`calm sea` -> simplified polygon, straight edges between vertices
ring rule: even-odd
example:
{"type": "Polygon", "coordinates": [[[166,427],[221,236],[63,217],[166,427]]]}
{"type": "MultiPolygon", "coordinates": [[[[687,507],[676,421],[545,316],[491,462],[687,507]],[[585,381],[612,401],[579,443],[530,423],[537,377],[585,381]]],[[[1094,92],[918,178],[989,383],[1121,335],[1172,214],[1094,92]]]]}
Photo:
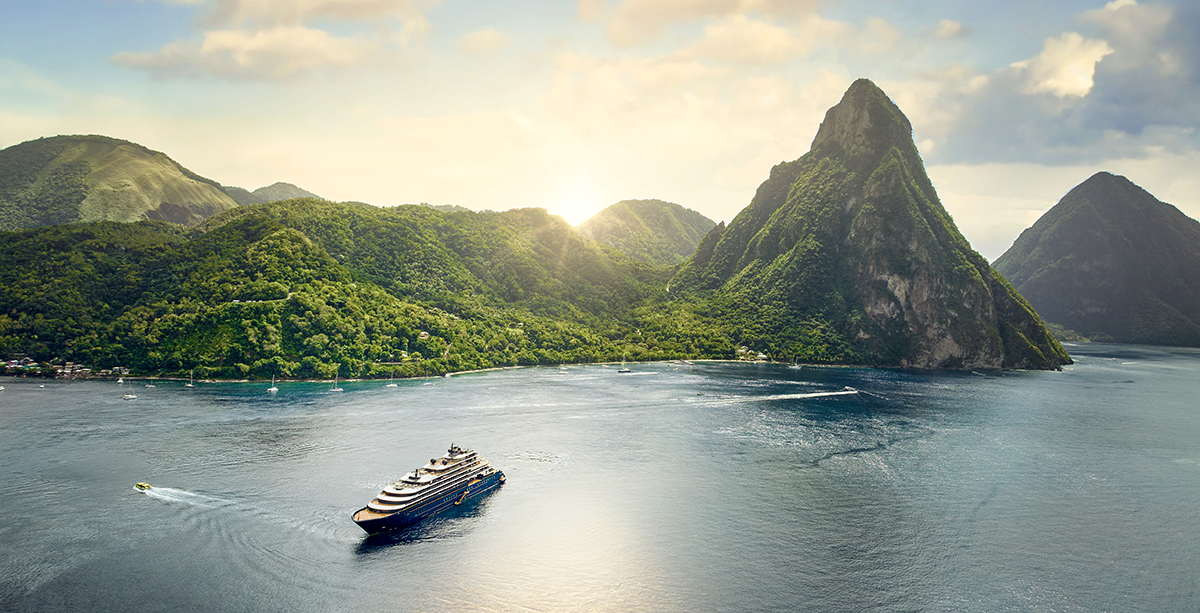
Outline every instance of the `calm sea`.
{"type": "Polygon", "coordinates": [[[640,363],[627,375],[608,365],[521,369],[401,382],[347,382],[338,394],[317,383],[279,383],[278,395],[266,394],[269,383],[216,384],[81,382],[0,380],[0,611],[672,611],[1200,611],[1200,351],[1113,345],[1069,346],[1077,363],[1062,372],[914,373],[888,370],[720,364],[640,363]],[[387,483],[443,452],[452,442],[475,449],[508,474],[508,484],[486,498],[400,533],[368,538],[349,519],[387,483]],[[134,490],[138,480],[155,485],[149,494],[134,490]]]}

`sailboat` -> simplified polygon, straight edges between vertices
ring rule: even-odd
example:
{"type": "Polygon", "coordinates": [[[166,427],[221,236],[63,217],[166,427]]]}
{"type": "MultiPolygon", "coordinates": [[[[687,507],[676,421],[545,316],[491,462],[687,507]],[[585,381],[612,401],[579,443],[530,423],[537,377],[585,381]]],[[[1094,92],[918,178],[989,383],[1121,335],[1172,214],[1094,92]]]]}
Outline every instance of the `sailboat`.
{"type": "Polygon", "coordinates": [[[333,385],[329,391],[332,392],[340,392],[344,391],[342,388],[337,386],[338,376],[335,372],[335,377],[333,385]]]}
{"type": "Polygon", "coordinates": [[[189,382],[184,385],[184,386],[188,388],[191,388],[195,387],[194,384],[194,369],[189,372],[189,382]]]}
{"type": "Polygon", "coordinates": [[[384,387],[391,388],[397,388],[398,386],[399,385],[394,382],[394,371],[393,371],[390,378],[389,379],[389,383],[384,387]]]}
{"type": "Polygon", "coordinates": [[[619,373],[630,373],[633,371],[626,367],[625,353],[623,353],[622,364],[622,368],[617,371],[619,373]]]}
{"type": "Polygon", "coordinates": [[[273,374],[271,383],[271,387],[267,389],[268,394],[269,393],[277,393],[278,389],[275,385],[275,378],[273,374]]]}

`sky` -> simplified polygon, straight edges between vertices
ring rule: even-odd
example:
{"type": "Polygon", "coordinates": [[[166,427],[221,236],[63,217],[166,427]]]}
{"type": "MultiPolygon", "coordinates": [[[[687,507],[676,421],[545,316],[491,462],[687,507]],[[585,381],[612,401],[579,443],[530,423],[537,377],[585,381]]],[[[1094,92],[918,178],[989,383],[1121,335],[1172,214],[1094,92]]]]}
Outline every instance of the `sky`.
{"type": "Polygon", "coordinates": [[[252,189],[285,180],[334,201],[356,200],[382,206],[424,202],[496,210],[537,206],[577,224],[618,200],[655,198],[677,203],[719,221],[731,219],[747,205],[774,165],[806,154],[825,113],[856,78],[870,78],[896,102],[913,124],[915,140],[944,205],[975,249],[992,261],[1069,190],[1100,170],[1120,174],[1193,217],[1200,215],[1200,4],[1192,0],[1142,1],[771,0],[5,0],[0,27],[0,148],[57,134],[99,134],[133,141],[167,154],[192,171],[221,183],[252,189]]]}

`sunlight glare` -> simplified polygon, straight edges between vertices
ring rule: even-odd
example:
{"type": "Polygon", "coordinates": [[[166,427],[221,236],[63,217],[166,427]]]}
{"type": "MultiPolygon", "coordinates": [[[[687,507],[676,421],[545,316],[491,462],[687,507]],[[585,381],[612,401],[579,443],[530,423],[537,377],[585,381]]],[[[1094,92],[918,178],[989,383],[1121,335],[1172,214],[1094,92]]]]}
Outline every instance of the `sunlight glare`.
{"type": "Polygon", "coordinates": [[[579,225],[607,206],[613,203],[606,203],[593,182],[589,178],[582,176],[573,176],[560,179],[546,207],[549,212],[563,217],[567,222],[573,225],[579,225]]]}

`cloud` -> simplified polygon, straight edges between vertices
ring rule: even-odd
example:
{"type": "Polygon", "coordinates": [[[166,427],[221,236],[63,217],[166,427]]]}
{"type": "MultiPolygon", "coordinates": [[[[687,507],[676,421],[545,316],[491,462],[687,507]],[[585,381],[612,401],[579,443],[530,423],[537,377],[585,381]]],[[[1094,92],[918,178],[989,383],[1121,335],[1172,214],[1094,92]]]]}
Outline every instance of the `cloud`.
{"type": "Polygon", "coordinates": [[[595,21],[600,19],[604,16],[605,0],[578,0],[577,7],[579,18],[583,21],[595,21]]]}
{"type": "Polygon", "coordinates": [[[915,133],[936,143],[936,149],[926,154],[931,163],[1033,162],[1055,166],[1104,162],[1111,159],[1150,160],[1169,155],[1190,155],[1200,150],[1200,6],[1177,7],[1120,0],[1078,15],[1081,21],[1096,28],[1090,37],[1070,31],[1046,39],[1036,55],[994,71],[961,70],[919,74],[902,86],[911,90],[929,88],[934,94],[921,97],[922,107],[912,116],[915,133]]]}
{"type": "Polygon", "coordinates": [[[128,51],[115,54],[111,60],[118,66],[148,71],[159,77],[211,77],[235,80],[275,80],[290,79],[319,70],[338,69],[356,65],[381,64],[394,60],[394,52],[409,45],[414,38],[427,33],[431,26],[414,0],[160,0],[167,3],[196,5],[204,10],[197,22],[202,31],[200,39],[172,42],[150,53],[128,51]],[[358,22],[371,27],[357,34],[339,35],[311,23],[331,20],[358,22]]]}
{"type": "Polygon", "coordinates": [[[366,21],[384,18],[394,18],[404,22],[425,23],[425,16],[414,0],[215,0],[212,7],[201,19],[201,23],[207,27],[237,26],[268,27],[279,25],[297,25],[316,19],[331,19],[353,21],[366,21]]]}
{"type": "Polygon", "coordinates": [[[933,33],[936,38],[945,39],[958,38],[967,35],[967,30],[964,25],[956,21],[946,19],[942,19],[937,25],[933,33]]]}
{"type": "Polygon", "coordinates": [[[1046,39],[1042,52],[1032,59],[1014,63],[1012,67],[1022,72],[1025,79],[1025,94],[1050,93],[1060,98],[1085,96],[1091,91],[1097,62],[1114,51],[1105,40],[1086,39],[1077,33],[1067,32],[1056,38],[1046,39]]]}
{"type": "Polygon", "coordinates": [[[782,27],[739,14],[729,16],[706,26],[703,40],[683,53],[687,55],[744,64],[761,65],[780,64],[799,57],[806,57],[819,45],[835,37],[843,31],[843,25],[837,22],[825,20],[816,15],[805,16],[794,29],[782,27]]]}
{"type": "Polygon", "coordinates": [[[489,27],[465,35],[456,42],[456,47],[461,51],[475,55],[483,55],[497,51],[508,45],[509,41],[508,36],[497,30],[489,27]]]}
{"type": "Polygon", "coordinates": [[[264,30],[218,30],[206,32],[200,42],[179,42],[168,44],[155,53],[144,54],[125,52],[114,55],[113,62],[121,66],[144,70],[163,76],[212,76],[231,79],[261,79],[274,80],[290,78],[316,69],[355,65],[378,50],[378,43],[361,39],[333,36],[324,31],[297,26],[278,26],[264,30]]]}
{"type": "MultiPolygon", "coordinates": [[[[607,25],[607,30],[611,41],[619,46],[630,47],[657,40],[672,26],[710,19],[753,13],[769,17],[792,18],[812,14],[821,4],[820,0],[622,0],[612,12],[607,25]]],[[[594,6],[589,8],[590,14],[594,14],[594,6]]]]}

